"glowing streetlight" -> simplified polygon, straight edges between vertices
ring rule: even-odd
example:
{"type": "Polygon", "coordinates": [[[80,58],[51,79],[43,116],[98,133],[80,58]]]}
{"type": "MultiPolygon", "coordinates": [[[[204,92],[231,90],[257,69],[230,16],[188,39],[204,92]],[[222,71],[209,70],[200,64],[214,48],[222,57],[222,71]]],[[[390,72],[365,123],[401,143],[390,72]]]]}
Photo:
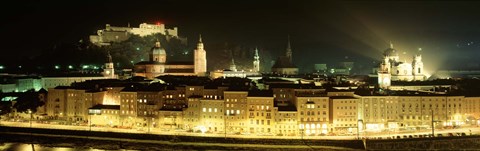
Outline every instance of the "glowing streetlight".
{"type": "Polygon", "coordinates": [[[60,69],[60,66],[59,65],[55,65],[55,69],[60,69]]]}
{"type": "Polygon", "coordinates": [[[30,124],[30,128],[32,128],[32,118],[33,118],[31,109],[28,109],[28,113],[30,114],[30,118],[29,122],[30,124]]]}
{"type": "Polygon", "coordinates": [[[69,69],[73,69],[73,66],[71,65],[68,66],[69,69]]]}
{"type": "Polygon", "coordinates": [[[5,67],[2,65],[0,65],[0,69],[4,69],[5,67]]]}

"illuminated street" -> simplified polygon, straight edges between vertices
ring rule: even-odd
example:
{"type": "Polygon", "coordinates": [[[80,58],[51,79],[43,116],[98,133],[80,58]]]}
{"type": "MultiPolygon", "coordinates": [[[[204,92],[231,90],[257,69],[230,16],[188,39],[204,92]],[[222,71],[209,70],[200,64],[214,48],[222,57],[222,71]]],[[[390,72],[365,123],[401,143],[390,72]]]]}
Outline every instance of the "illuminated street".
{"type": "MultiPolygon", "coordinates": [[[[161,131],[152,127],[149,132],[143,130],[129,129],[125,129],[106,127],[91,127],[92,131],[115,132],[128,133],[143,133],[165,135],[175,135],[194,136],[217,137],[225,137],[225,134],[203,133],[180,132],[168,131],[161,131]]],[[[427,130],[411,132],[406,131],[399,133],[390,133],[368,132],[365,135],[363,132],[359,135],[361,139],[365,137],[365,136],[369,139],[389,139],[390,136],[396,139],[396,136],[400,136],[401,139],[406,138],[410,135],[417,135],[424,134],[431,135],[431,129],[427,129],[427,130]]],[[[473,126],[471,127],[466,127],[455,129],[435,129],[435,135],[441,134],[445,137],[447,137],[449,132],[455,134],[459,133],[464,133],[469,137],[471,129],[471,135],[480,135],[480,127],[473,126]]],[[[48,124],[38,123],[33,122],[32,125],[33,128],[60,129],[75,130],[79,130],[90,131],[90,126],[81,126],[59,125],[48,124]]],[[[238,138],[264,138],[287,139],[302,139],[302,136],[269,136],[247,135],[236,135],[228,134],[227,137],[238,138]]],[[[341,139],[357,139],[357,135],[352,135],[348,136],[303,136],[303,139],[334,139],[332,140],[341,139]]],[[[17,127],[30,127],[30,124],[27,122],[15,122],[1,121],[0,125],[10,126],[17,127]]]]}

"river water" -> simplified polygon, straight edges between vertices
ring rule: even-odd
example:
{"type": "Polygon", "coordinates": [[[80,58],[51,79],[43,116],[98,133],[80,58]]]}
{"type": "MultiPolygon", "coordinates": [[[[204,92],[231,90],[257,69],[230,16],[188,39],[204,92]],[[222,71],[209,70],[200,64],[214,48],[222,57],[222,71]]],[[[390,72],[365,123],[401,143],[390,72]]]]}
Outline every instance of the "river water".
{"type": "MultiPolygon", "coordinates": [[[[104,151],[106,150],[98,149],[83,149],[77,148],[59,147],[50,147],[42,146],[38,144],[32,144],[14,143],[3,143],[5,144],[0,144],[0,151],[104,151]]],[[[130,150],[125,150],[122,149],[118,151],[128,151],[130,150]]]]}

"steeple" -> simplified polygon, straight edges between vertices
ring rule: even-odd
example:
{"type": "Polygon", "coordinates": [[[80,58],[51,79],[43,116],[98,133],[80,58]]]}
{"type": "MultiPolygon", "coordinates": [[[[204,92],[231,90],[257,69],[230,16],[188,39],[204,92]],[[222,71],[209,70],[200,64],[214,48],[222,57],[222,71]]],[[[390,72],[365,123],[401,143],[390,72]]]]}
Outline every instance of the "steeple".
{"type": "Polygon", "coordinates": [[[290,60],[288,61],[292,62],[292,53],[290,41],[290,37],[288,34],[288,39],[287,46],[286,57],[290,60]]]}
{"type": "Polygon", "coordinates": [[[255,48],[255,53],[253,63],[253,71],[255,72],[259,72],[260,70],[260,64],[258,52],[258,48],[255,48]]]}
{"type": "Polygon", "coordinates": [[[197,44],[197,48],[194,51],[194,72],[199,76],[204,76],[207,71],[207,65],[206,52],[204,48],[204,46],[202,40],[201,33],[199,36],[199,40],[197,44]]]}
{"type": "Polygon", "coordinates": [[[232,55],[232,61],[230,65],[230,68],[228,68],[232,71],[237,71],[236,66],[234,62],[234,59],[232,55]]]}
{"type": "Polygon", "coordinates": [[[204,48],[204,46],[202,40],[201,33],[199,36],[199,40],[197,46],[197,50],[203,50],[204,48]]]}
{"type": "Polygon", "coordinates": [[[390,43],[390,48],[393,49],[393,45],[392,41],[388,42],[390,43]]]}
{"type": "Polygon", "coordinates": [[[107,63],[113,63],[112,58],[112,57],[109,51],[107,51],[107,63]]]}
{"type": "Polygon", "coordinates": [[[105,64],[105,68],[104,66],[103,73],[104,77],[113,78],[115,78],[114,71],[114,64],[112,60],[112,58],[109,51],[107,51],[107,62],[105,64]]]}

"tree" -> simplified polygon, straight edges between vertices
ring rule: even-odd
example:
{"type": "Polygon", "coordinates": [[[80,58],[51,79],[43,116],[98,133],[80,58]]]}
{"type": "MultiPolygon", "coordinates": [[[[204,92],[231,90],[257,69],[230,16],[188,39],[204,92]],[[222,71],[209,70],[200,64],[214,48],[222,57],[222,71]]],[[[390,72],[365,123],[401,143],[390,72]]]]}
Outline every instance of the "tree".
{"type": "Polygon", "coordinates": [[[39,96],[37,91],[36,93],[33,89],[28,91],[27,91],[22,94],[16,99],[15,98],[16,103],[12,106],[18,111],[16,112],[25,112],[25,113],[29,110],[31,110],[33,114],[34,113],[36,112],[38,107],[43,106],[45,103],[41,101],[40,102],[39,96]]]}
{"type": "Polygon", "coordinates": [[[0,101],[0,115],[2,115],[7,114],[11,112],[12,103],[9,101],[0,101]]]}

